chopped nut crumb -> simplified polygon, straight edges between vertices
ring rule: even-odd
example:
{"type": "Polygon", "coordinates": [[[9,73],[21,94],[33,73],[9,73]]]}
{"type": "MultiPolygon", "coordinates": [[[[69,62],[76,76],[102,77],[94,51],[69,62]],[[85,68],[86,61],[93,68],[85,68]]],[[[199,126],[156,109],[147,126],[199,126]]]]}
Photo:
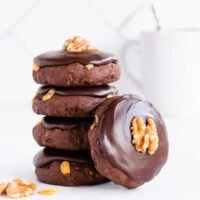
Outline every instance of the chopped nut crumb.
{"type": "Polygon", "coordinates": [[[93,68],[95,66],[92,64],[88,64],[84,66],[89,70],[93,68]]]}
{"type": "Polygon", "coordinates": [[[36,72],[40,70],[40,67],[36,64],[34,62],[33,67],[33,71],[37,71],[36,72]]]}
{"type": "Polygon", "coordinates": [[[144,122],[142,118],[143,117],[134,117],[131,123],[131,132],[133,137],[132,142],[134,145],[137,151],[140,152],[144,153],[147,151],[149,155],[154,154],[158,147],[158,142],[159,140],[157,131],[155,123],[152,118],[148,117],[146,120],[146,125],[144,122]]]}
{"type": "Polygon", "coordinates": [[[50,99],[54,96],[55,92],[55,90],[54,89],[50,89],[42,98],[43,101],[46,101],[50,99]]]}
{"type": "Polygon", "coordinates": [[[60,165],[60,169],[63,175],[65,175],[70,174],[71,170],[70,169],[70,163],[67,161],[63,161],[60,165]]]}
{"type": "Polygon", "coordinates": [[[71,39],[67,39],[64,43],[63,49],[69,52],[80,52],[91,51],[95,51],[98,49],[92,45],[89,41],[79,36],[75,36],[75,37],[71,39]]]}

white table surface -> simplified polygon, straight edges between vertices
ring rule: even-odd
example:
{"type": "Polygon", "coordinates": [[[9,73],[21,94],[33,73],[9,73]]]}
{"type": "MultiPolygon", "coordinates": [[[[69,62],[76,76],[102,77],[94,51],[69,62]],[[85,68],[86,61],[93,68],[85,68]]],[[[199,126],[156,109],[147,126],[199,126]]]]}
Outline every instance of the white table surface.
{"type": "MultiPolygon", "coordinates": [[[[38,186],[36,194],[25,199],[59,199],[88,200],[92,199],[115,200],[119,199],[144,200],[169,200],[173,199],[188,200],[200,199],[200,194],[199,190],[200,186],[199,182],[200,176],[200,158],[199,154],[200,134],[199,122],[200,116],[191,117],[164,117],[167,126],[170,145],[170,149],[168,161],[158,176],[151,181],[136,189],[129,189],[110,183],[103,184],[95,186],[73,187],[65,187],[48,185],[38,182],[34,174],[34,168],[32,163],[32,159],[34,155],[40,148],[33,139],[31,131],[33,126],[41,117],[34,114],[31,109],[31,104],[14,103],[0,103],[0,110],[1,113],[0,118],[0,173],[0,182],[9,181],[17,177],[27,180],[34,181],[38,186]],[[58,193],[48,197],[38,194],[39,189],[58,188],[58,193]]],[[[7,199],[7,197],[0,197],[0,199],[7,199]]]]}

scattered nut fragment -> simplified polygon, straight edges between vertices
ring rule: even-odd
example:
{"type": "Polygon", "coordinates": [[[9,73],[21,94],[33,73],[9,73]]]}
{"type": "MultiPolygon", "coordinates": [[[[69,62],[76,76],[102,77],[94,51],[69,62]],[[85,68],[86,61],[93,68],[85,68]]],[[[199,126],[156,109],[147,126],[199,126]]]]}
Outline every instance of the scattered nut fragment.
{"type": "Polygon", "coordinates": [[[89,70],[93,68],[95,66],[92,64],[88,64],[84,66],[89,70]]]}
{"type": "Polygon", "coordinates": [[[8,186],[9,183],[0,183],[0,195],[5,194],[6,194],[6,190],[8,186]]]}
{"type": "Polygon", "coordinates": [[[54,96],[55,92],[55,90],[54,89],[50,89],[42,98],[43,101],[46,101],[50,99],[54,96]]]}
{"type": "Polygon", "coordinates": [[[95,51],[98,49],[92,45],[89,41],[79,36],[75,36],[75,37],[71,39],[67,39],[64,43],[63,49],[69,52],[80,52],[91,51],[95,51]]]}
{"type": "Polygon", "coordinates": [[[52,188],[48,189],[44,189],[40,191],[39,190],[39,194],[44,195],[52,195],[58,192],[58,189],[56,188],[52,188]]]}
{"type": "Polygon", "coordinates": [[[70,172],[70,163],[67,161],[63,161],[60,165],[60,169],[63,175],[65,175],[70,174],[71,170],[70,172]]]}
{"type": "Polygon", "coordinates": [[[4,194],[12,198],[17,198],[26,197],[34,194],[36,190],[36,186],[33,182],[21,180],[22,179],[14,179],[13,182],[5,183],[1,183],[0,186],[0,194],[4,194]]]}
{"type": "Polygon", "coordinates": [[[158,147],[158,142],[159,140],[157,131],[155,123],[152,118],[148,117],[146,120],[146,125],[144,122],[142,118],[143,117],[136,117],[132,119],[131,126],[131,132],[133,137],[132,142],[133,145],[135,145],[136,150],[139,152],[145,153],[147,151],[149,155],[154,154],[158,147]]]}
{"type": "Polygon", "coordinates": [[[36,64],[34,62],[33,67],[33,71],[37,71],[36,72],[40,70],[40,67],[36,64]]]}

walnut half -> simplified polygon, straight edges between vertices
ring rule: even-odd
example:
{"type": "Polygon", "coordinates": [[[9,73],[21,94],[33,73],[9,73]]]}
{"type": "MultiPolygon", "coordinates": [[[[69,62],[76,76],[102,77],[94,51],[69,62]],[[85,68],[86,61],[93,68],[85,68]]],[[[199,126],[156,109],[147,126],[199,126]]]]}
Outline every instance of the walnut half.
{"type": "Polygon", "coordinates": [[[152,154],[154,154],[158,147],[158,142],[159,140],[157,131],[155,123],[152,118],[148,117],[146,120],[146,122],[145,124],[142,117],[134,117],[131,122],[131,132],[133,139],[132,138],[132,143],[135,147],[138,152],[146,153],[144,152],[146,152],[151,155],[152,154]]]}
{"type": "Polygon", "coordinates": [[[96,47],[92,45],[92,43],[85,39],[79,36],[75,36],[74,38],[65,40],[63,47],[63,50],[70,52],[81,52],[92,51],[96,51],[97,49],[96,47]]]}

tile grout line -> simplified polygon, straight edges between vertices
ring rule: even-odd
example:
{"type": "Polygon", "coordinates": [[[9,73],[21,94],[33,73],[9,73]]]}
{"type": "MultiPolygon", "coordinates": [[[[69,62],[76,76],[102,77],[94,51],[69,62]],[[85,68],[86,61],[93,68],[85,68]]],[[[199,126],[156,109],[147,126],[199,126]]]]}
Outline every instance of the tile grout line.
{"type": "Polygon", "coordinates": [[[120,38],[125,40],[126,39],[123,34],[120,33],[114,26],[102,13],[103,12],[99,12],[101,11],[90,1],[92,0],[86,0],[86,3],[87,1],[89,7],[90,7],[96,11],[97,15],[99,15],[101,18],[105,23],[107,25],[114,31],[116,32],[116,33],[120,38]]]}
{"type": "Polygon", "coordinates": [[[32,54],[28,48],[22,43],[21,42],[17,37],[16,38],[14,34],[11,33],[13,32],[9,32],[9,37],[13,39],[16,43],[24,52],[30,56],[32,56],[32,54]]]}
{"type": "Polygon", "coordinates": [[[135,17],[139,11],[140,12],[147,4],[152,4],[154,0],[145,0],[136,8],[138,9],[136,9],[127,16],[116,29],[116,30],[120,32],[122,28],[126,26],[133,17],[134,19],[134,15],[135,17]]]}
{"type": "Polygon", "coordinates": [[[118,36],[122,39],[124,40],[128,39],[126,37],[121,31],[129,22],[133,17],[137,15],[137,13],[141,10],[148,4],[153,4],[151,3],[155,0],[145,0],[135,9],[122,21],[118,27],[114,27],[114,26],[100,11],[91,1],[92,0],[86,0],[88,4],[91,8],[96,10],[97,13],[110,28],[115,31],[118,36]]]}

